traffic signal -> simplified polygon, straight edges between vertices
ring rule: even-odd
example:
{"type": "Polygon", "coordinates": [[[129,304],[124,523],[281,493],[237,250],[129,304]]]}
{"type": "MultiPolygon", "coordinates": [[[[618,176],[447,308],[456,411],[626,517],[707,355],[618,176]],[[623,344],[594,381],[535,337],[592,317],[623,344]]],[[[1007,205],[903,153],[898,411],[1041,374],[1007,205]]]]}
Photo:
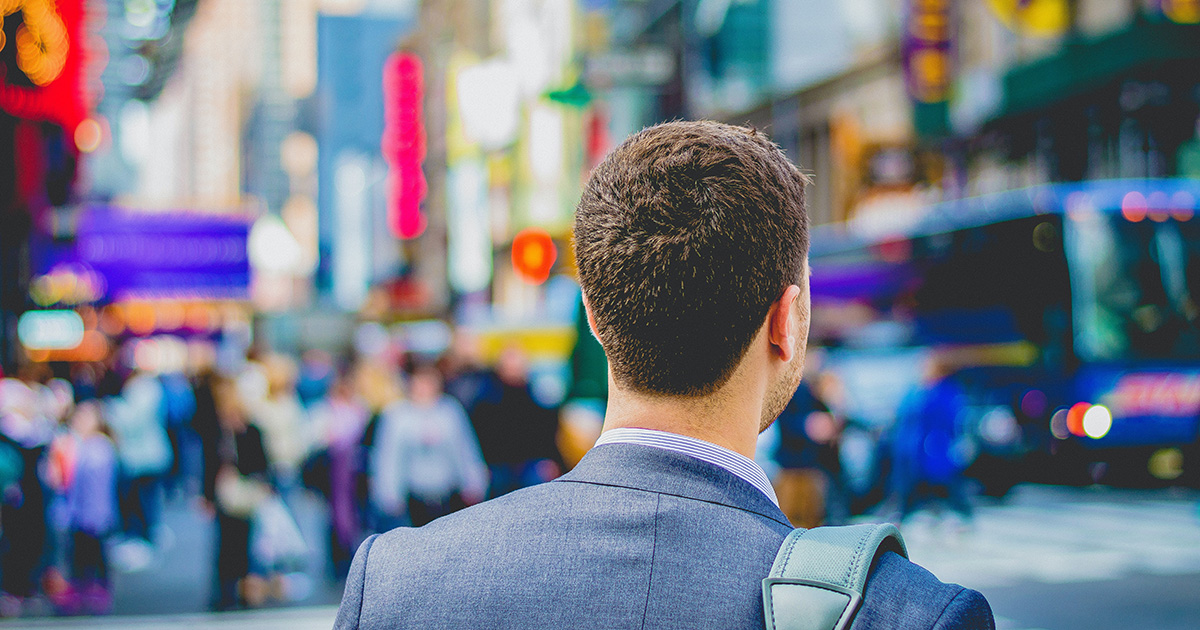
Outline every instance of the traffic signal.
{"type": "Polygon", "coordinates": [[[512,245],[512,256],[513,268],[522,279],[531,284],[540,284],[546,281],[557,256],[557,249],[549,233],[540,228],[526,228],[518,233],[514,238],[512,245]]]}

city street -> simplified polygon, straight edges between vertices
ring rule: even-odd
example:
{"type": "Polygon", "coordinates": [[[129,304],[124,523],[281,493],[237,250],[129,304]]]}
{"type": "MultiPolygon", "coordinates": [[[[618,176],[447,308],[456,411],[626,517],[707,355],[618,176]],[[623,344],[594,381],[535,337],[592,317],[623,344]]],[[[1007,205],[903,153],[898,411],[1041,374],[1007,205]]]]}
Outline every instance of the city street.
{"type": "MultiPolygon", "coordinates": [[[[465,505],[549,480],[576,465],[608,426],[605,442],[658,445],[727,469],[771,493],[744,454],[778,477],[779,510],[796,524],[897,519],[931,485],[958,509],[924,507],[900,524],[912,560],[940,579],[984,593],[1002,630],[1200,629],[1200,0],[0,0],[0,627],[309,630],[333,625],[353,551],[370,530],[428,523],[465,505]],[[758,408],[777,416],[770,438],[754,444],[758,408]],[[949,479],[978,479],[977,497],[949,479]]],[[[719,524],[697,501],[681,522],[727,533],[734,555],[663,553],[698,536],[662,524],[657,503],[608,499],[535,491],[427,532],[393,562],[370,562],[359,616],[431,627],[453,609],[455,626],[610,627],[640,612],[644,626],[760,625],[760,612],[742,591],[768,576],[743,550],[776,545],[772,532],[736,518],[763,495],[749,486],[719,524]],[[379,587],[426,598],[405,606],[370,594],[379,587]],[[686,575],[695,588],[658,587],[664,575],[686,575]]],[[[578,477],[606,494],[622,484],[588,470],[637,475],[643,491],[704,498],[721,481],[635,448],[616,448],[578,477]]],[[[882,614],[889,628],[956,613],[924,595],[882,614]]],[[[964,601],[964,619],[983,614],[979,598],[964,601]]]]}
{"type": "Polygon", "coordinates": [[[963,584],[981,591],[991,602],[1000,630],[1043,629],[1048,630],[1150,628],[1158,630],[1195,629],[1200,613],[1200,494],[1175,490],[1140,491],[1105,488],[1069,488],[1026,486],[1016,488],[1004,503],[980,506],[973,529],[961,533],[918,516],[904,531],[911,558],[945,581],[963,584]]]}
{"type": "MultiPolygon", "coordinates": [[[[1047,630],[1151,628],[1160,630],[1193,629],[1200,613],[1200,493],[1172,490],[1152,491],[1026,486],[1016,488],[1006,501],[981,504],[971,529],[921,513],[904,527],[911,557],[942,579],[980,589],[992,603],[999,630],[1047,630]]],[[[312,570],[288,580],[293,607],[228,615],[200,614],[207,600],[210,559],[208,527],[198,512],[176,502],[168,514],[168,525],[175,534],[150,567],[141,572],[119,574],[114,582],[118,617],[101,620],[102,627],[148,629],[171,626],[305,630],[330,626],[341,587],[322,577],[321,549],[313,549],[312,570]]],[[[296,501],[300,523],[310,540],[321,540],[321,509],[316,501],[301,494],[296,501]]],[[[69,628],[96,626],[98,620],[45,620],[30,620],[16,627],[69,628]]]]}
{"type": "MultiPolygon", "coordinates": [[[[214,559],[211,551],[213,524],[194,507],[184,501],[171,504],[165,518],[168,533],[160,537],[158,554],[145,570],[126,573],[117,572],[114,582],[114,604],[116,613],[123,615],[155,615],[193,613],[207,610],[214,559]]],[[[306,572],[286,575],[284,588],[287,602],[278,604],[307,606],[337,604],[341,595],[341,585],[332,583],[327,579],[324,555],[325,525],[325,512],[317,498],[306,492],[296,492],[290,500],[298,523],[311,548],[306,572]]]]}

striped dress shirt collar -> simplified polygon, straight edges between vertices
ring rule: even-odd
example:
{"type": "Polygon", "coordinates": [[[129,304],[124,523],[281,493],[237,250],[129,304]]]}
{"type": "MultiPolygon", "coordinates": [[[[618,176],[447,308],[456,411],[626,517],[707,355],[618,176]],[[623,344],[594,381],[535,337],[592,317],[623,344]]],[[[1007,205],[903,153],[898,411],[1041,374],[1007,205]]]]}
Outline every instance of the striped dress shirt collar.
{"type": "Polygon", "coordinates": [[[736,452],[709,442],[690,437],[663,431],[641,428],[615,428],[603,432],[595,446],[620,443],[642,445],[669,450],[701,460],[724,469],[747,482],[759,490],[778,507],[778,500],[772,485],[763,469],[754,461],[736,452]]]}

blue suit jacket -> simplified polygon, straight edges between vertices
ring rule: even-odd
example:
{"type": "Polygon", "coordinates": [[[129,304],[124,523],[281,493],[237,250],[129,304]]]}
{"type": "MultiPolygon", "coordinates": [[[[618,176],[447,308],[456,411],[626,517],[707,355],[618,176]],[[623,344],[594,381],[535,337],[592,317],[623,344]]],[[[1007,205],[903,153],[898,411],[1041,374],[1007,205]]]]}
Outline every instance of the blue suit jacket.
{"type": "MultiPolygon", "coordinates": [[[[573,471],[557,480],[506,495],[437,520],[421,528],[400,528],[366,540],[355,555],[336,623],[336,628],[508,628],[519,629],[602,628],[764,628],[761,581],[767,576],[779,546],[792,527],[776,505],[753,486],[724,469],[678,453],[641,445],[613,444],[595,447],[573,471]]],[[[853,628],[993,628],[992,614],[986,600],[978,592],[942,583],[926,571],[889,551],[877,560],[853,628]]]]}

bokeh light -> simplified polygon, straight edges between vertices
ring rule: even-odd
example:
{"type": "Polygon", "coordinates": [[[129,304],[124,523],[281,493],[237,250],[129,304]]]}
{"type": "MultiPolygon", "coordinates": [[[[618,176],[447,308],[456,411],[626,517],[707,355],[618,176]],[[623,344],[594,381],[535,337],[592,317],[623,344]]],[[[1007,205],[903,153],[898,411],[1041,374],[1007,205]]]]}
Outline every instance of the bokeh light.
{"type": "Polygon", "coordinates": [[[91,153],[97,150],[100,146],[103,140],[103,128],[99,122],[91,117],[78,124],[74,133],[74,140],[77,148],[84,153],[91,153]]]}
{"type": "Polygon", "coordinates": [[[1084,414],[1082,420],[1082,428],[1084,433],[1089,437],[1095,439],[1099,439],[1107,435],[1113,424],[1113,418],[1109,409],[1103,405],[1092,405],[1084,414]]]}

